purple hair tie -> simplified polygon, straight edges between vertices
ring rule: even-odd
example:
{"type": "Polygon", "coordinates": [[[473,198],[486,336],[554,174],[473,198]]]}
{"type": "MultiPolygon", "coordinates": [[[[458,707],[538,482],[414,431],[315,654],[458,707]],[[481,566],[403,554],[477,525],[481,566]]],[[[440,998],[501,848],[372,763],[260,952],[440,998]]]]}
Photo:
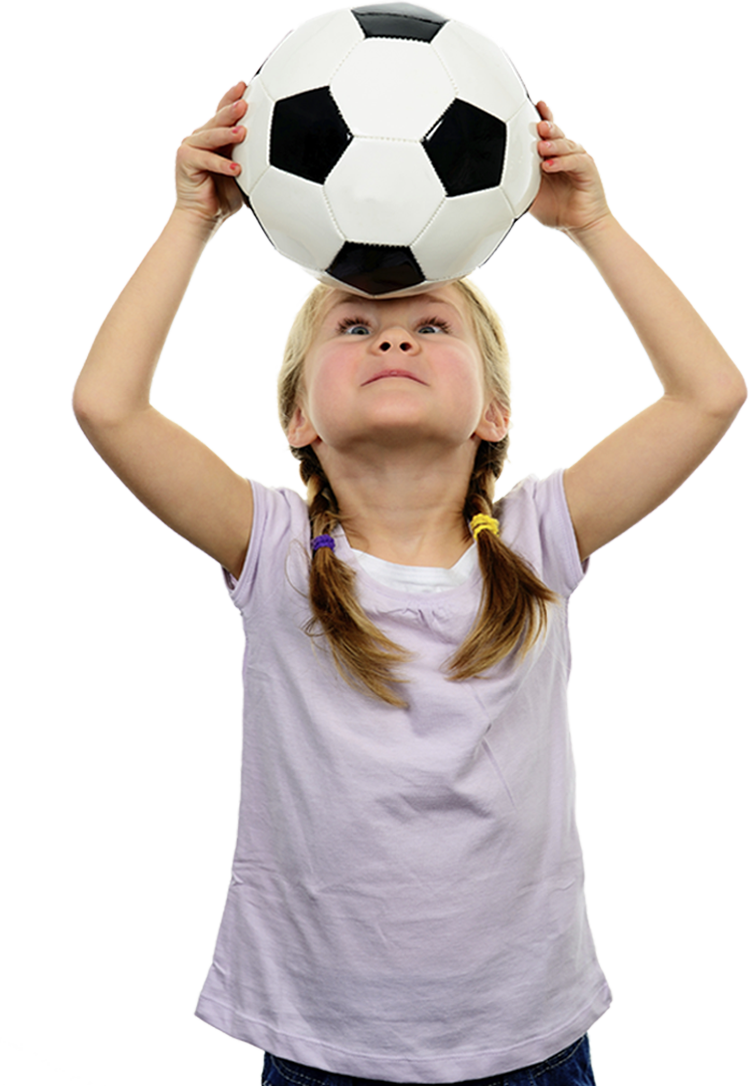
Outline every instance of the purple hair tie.
{"type": "Polygon", "coordinates": [[[328,547],[333,551],[335,551],[335,542],[332,536],[328,534],[322,534],[312,539],[311,543],[312,553],[316,552],[320,548],[328,547]]]}

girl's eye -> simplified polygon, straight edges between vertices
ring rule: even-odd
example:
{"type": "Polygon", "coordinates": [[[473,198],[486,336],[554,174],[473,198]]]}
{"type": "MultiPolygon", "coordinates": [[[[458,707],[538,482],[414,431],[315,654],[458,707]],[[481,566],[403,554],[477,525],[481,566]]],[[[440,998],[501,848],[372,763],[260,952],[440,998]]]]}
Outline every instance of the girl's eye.
{"type": "Polygon", "coordinates": [[[433,334],[438,331],[445,333],[449,333],[450,329],[448,322],[440,318],[432,318],[419,324],[419,331],[433,334]]]}
{"type": "MultiPolygon", "coordinates": [[[[337,329],[340,332],[347,328],[357,328],[362,324],[366,329],[370,327],[369,322],[366,317],[344,317],[337,329]]],[[[429,317],[429,319],[420,321],[419,328],[425,328],[431,325],[441,329],[445,332],[449,331],[450,327],[442,317],[429,317]]]]}
{"type": "Polygon", "coordinates": [[[369,325],[365,319],[353,317],[346,317],[338,324],[338,332],[353,335],[368,335],[370,330],[369,325]]]}

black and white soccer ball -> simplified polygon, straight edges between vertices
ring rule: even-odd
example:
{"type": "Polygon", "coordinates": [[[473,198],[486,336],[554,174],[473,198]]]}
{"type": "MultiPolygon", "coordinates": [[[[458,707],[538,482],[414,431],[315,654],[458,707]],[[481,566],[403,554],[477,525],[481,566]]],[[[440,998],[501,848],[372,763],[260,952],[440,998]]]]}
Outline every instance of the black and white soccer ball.
{"type": "Polygon", "coordinates": [[[515,69],[501,48],[468,26],[408,3],[386,3],[336,11],[311,19],[286,37],[261,67],[245,92],[247,137],[233,154],[243,168],[237,184],[274,247],[326,283],[370,296],[413,293],[467,275],[490,257],[514,223],[532,204],[541,181],[536,125],[540,117],[515,69]]]}

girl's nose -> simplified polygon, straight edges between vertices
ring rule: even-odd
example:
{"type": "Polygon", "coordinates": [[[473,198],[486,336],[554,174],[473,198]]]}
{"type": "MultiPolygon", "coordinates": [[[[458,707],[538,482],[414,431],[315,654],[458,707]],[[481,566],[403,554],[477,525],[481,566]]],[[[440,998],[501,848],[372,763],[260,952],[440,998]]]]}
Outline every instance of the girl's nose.
{"type": "Polygon", "coordinates": [[[414,341],[408,336],[408,332],[398,332],[396,336],[385,336],[379,345],[381,351],[389,351],[392,343],[400,343],[402,351],[407,351],[414,341]]]}
{"type": "MultiPolygon", "coordinates": [[[[390,351],[390,340],[383,340],[380,344],[380,351],[390,351]]],[[[411,344],[408,340],[403,340],[401,344],[401,350],[406,351],[409,349],[411,344]]]]}

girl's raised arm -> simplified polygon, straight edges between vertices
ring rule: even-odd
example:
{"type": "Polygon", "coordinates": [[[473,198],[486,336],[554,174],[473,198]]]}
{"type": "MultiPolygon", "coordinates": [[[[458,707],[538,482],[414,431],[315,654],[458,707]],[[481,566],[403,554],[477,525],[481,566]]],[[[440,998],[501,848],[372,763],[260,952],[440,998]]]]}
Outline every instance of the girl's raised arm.
{"type": "Polygon", "coordinates": [[[615,220],[607,206],[597,169],[582,147],[565,138],[543,101],[538,107],[544,120],[539,124],[544,180],[532,212],[543,224],[563,229],[588,253],[638,334],[665,391],[659,400],[611,434],[565,473],[565,489],[581,557],[585,558],[651,512],[686,480],[724,435],[746,398],[746,386],[741,374],[694,309],[665,274],[615,220]]]}
{"type": "Polygon", "coordinates": [[[241,97],[246,84],[240,83],[224,96],[213,119],[182,142],[177,157],[177,202],[166,227],[118,299],[99,332],[77,382],[73,402],[78,421],[96,450],[134,494],[169,526],[219,561],[231,573],[239,575],[248,544],[252,518],[251,486],[194,437],[155,410],[149,399],[151,383],[161,350],[205,244],[221,223],[241,206],[241,198],[232,180],[241,169],[227,157],[232,145],[244,139],[245,129],[239,123],[247,107],[241,97]]]}

